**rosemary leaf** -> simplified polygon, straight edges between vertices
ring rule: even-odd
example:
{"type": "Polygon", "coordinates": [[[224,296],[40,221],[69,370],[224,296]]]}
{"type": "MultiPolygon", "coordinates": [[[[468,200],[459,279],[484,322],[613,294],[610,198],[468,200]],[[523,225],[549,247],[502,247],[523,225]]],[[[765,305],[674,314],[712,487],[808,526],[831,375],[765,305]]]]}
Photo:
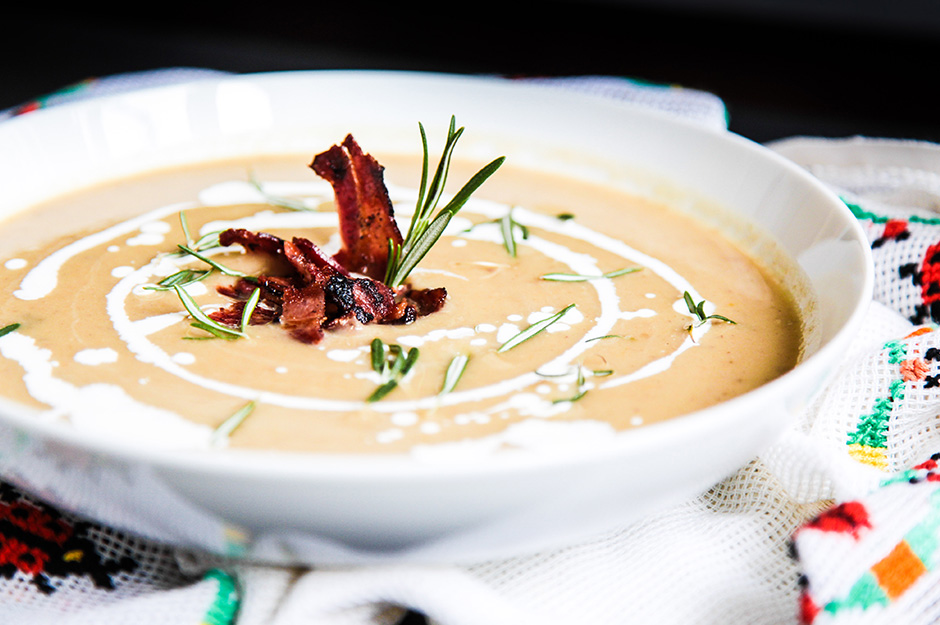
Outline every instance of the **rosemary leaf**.
{"type": "Polygon", "coordinates": [[[403,377],[412,369],[418,358],[420,353],[417,347],[411,348],[405,358],[403,367],[402,367],[400,372],[400,376],[403,377]]]}
{"type": "Polygon", "coordinates": [[[369,403],[373,403],[382,399],[398,386],[398,379],[391,379],[380,386],[365,400],[369,403]]]}
{"type": "Polygon", "coordinates": [[[548,327],[558,321],[570,310],[576,306],[575,304],[570,304],[559,312],[530,326],[512,337],[500,346],[496,353],[501,353],[509,350],[515,347],[543,331],[548,327]]]}
{"type": "Polygon", "coordinates": [[[245,333],[248,327],[252,315],[260,300],[261,288],[255,288],[246,303],[243,309],[240,324],[240,329],[242,333],[245,333]]]}
{"type": "Polygon", "coordinates": [[[185,242],[187,246],[192,246],[192,241],[189,228],[188,221],[185,215],[185,211],[179,211],[179,220],[183,234],[185,242]]]}
{"type": "Polygon", "coordinates": [[[222,332],[214,327],[197,321],[193,321],[190,326],[207,332],[211,336],[187,336],[181,337],[185,340],[205,340],[217,338],[228,340],[237,340],[240,336],[226,332],[222,332]]]}
{"type": "Polygon", "coordinates": [[[370,350],[371,354],[371,364],[373,371],[382,375],[385,371],[386,365],[386,353],[384,344],[382,340],[378,338],[374,338],[371,344],[370,350]]]}
{"type": "Polygon", "coordinates": [[[237,330],[221,324],[213,320],[204,313],[192,297],[182,288],[178,286],[171,287],[177,294],[187,312],[197,321],[224,334],[234,335],[238,337],[246,337],[243,333],[237,330]]]}
{"type": "Polygon", "coordinates": [[[266,202],[274,206],[296,211],[301,211],[316,212],[307,206],[302,202],[269,193],[264,190],[262,184],[254,177],[253,173],[249,173],[249,182],[264,198],[266,202]]]}
{"type": "Polygon", "coordinates": [[[716,320],[735,325],[737,322],[719,314],[706,315],[704,308],[705,300],[700,301],[696,304],[690,293],[685,290],[683,297],[686,305],[690,313],[696,317],[697,324],[691,325],[687,328],[690,332],[693,328],[701,325],[710,320],[716,320]]]}
{"type": "Polygon", "coordinates": [[[239,271],[231,269],[193,249],[183,245],[178,245],[179,250],[185,253],[189,254],[202,261],[224,274],[232,277],[251,278],[249,275],[239,271]]]}
{"type": "Polygon", "coordinates": [[[567,221],[575,219],[575,215],[571,213],[564,212],[556,215],[556,218],[562,221],[567,221]]]}
{"type": "Polygon", "coordinates": [[[585,387],[585,382],[583,369],[579,364],[577,372],[577,379],[576,392],[572,397],[553,400],[553,404],[576,402],[586,395],[587,391],[585,387]]]}
{"type": "Polygon", "coordinates": [[[467,366],[469,361],[469,356],[462,354],[458,354],[452,358],[446,371],[442,387],[438,395],[444,395],[451,392],[455,389],[467,366]]]}
{"type": "Polygon", "coordinates": [[[169,290],[174,286],[178,286],[183,287],[201,281],[211,274],[211,270],[202,270],[184,269],[164,278],[155,284],[142,287],[148,290],[155,290],[162,291],[169,290]]]}
{"type": "Polygon", "coordinates": [[[580,282],[599,279],[608,279],[640,271],[642,267],[632,267],[630,268],[625,268],[594,276],[578,274],[558,273],[551,273],[545,274],[540,277],[543,280],[565,282],[580,282]]]}
{"type": "Polygon", "coordinates": [[[734,325],[738,323],[726,317],[721,315],[714,314],[709,316],[705,319],[712,319],[717,320],[728,323],[734,325]]]}
{"type": "Polygon", "coordinates": [[[229,439],[231,435],[245,420],[254,410],[256,406],[255,401],[251,401],[222,422],[213,432],[210,440],[211,446],[218,446],[229,439]]]}
{"type": "Polygon", "coordinates": [[[630,337],[626,337],[621,335],[610,334],[612,335],[605,335],[588,339],[584,342],[589,342],[606,339],[617,338],[629,340],[630,337]]]}
{"type": "Polygon", "coordinates": [[[442,211],[422,233],[406,253],[402,247],[398,254],[402,256],[389,284],[393,288],[401,285],[413,269],[423,258],[440,237],[452,218],[452,213],[442,211]]]}
{"type": "Polygon", "coordinates": [[[20,323],[12,323],[7,325],[0,329],[0,338],[15,331],[20,327],[20,323]]]}
{"type": "Polygon", "coordinates": [[[500,233],[501,233],[506,251],[514,258],[517,256],[517,251],[513,228],[514,223],[511,216],[511,211],[499,220],[500,233]]]}
{"type": "Polygon", "coordinates": [[[572,397],[556,399],[551,402],[554,404],[567,403],[571,403],[579,400],[585,396],[588,390],[584,389],[581,389],[574,395],[572,397]]]}
{"type": "Polygon", "coordinates": [[[205,234],[193,243],[190,247],[196,251],[203,252],[213,249],[222,247],[219,238],[221,231],[214,231],[205,234]]]}

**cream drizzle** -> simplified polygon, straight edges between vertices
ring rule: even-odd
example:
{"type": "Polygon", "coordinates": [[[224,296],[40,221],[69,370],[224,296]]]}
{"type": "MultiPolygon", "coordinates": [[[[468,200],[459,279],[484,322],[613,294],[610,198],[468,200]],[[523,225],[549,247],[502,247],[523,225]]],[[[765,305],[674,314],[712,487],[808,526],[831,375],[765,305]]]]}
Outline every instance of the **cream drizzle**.
{"type": "MultiPolygon", "coordinates": [[[[182,364],[190,361],[166,352],[147,339],[150,334],[186,318],[183,313],[131,321],[123,304],[138,288],[168,274],[167,256],[160,255],[148,264],[130,272],[122,268],[118,282],[106,297],[107,312],[120,338],[137,358],[188,382],[235,397],[299,409],[333,411],[358,411],[365,406],[362,400],[336,400],[271,392],[232,384],[193,373],[182,364]]],[[[577,343],[527,373],[485,387],[405,401],[384,400],[369,407],[397,415],[487,398],[506,397],[505,401],[486,411],[488,416],[511,410],[523,416],[548,417],[571,408],[567,401],[558,404],[523,389],[545,382],[535,371],[569,369],[578,357],[597,343],[590,340],[608,334],[618,320],[654,315],[652,310],[623,311],[611,279],[591,280],[601,306],[601,314],[593,320],[577,343]]],[[[172,204],[149,212],[73,242],[50,255],[27,272],[14,295],[23,300],[39,300],[56,289],[60,268],[74,256],[136,232],[138,236],[163,234],[156,221],[201,205],[220,206],[264,201],[264,196],[248,183],[235,181],[211,186],[199,194],[199,202],[172,204]]],[[[691,283],[666,264],[619,241],[573,221],[563,221],[515,205],[513,219],[535,231],[541,230],[579,239],[654,272],[681,293],[687,290],[697,302],[701,299],[691,283]]],[[[233,226],[250,229],[336,227],[336,212],[277,212],[265,210],[244,218],[205,224],[200,234],[233,226]]],[[[518,244],[565,263],[573,273],[602,276],[595,259],[532,233],[518,244]]],[[[706,323],[694,328],[678,349],[630,374],[610,376],[598,388],[610,388],[661,373],[683,352],[697,345],[711,325],[706,323]]],[[[332,201],[332,188],[317,181],[309,183],[281,183],[270,188],[305,196],[309,206],[332,201]]],[[[471,221],[456,217],[444,235],[503,244],[497,228],[476,228],[466,231],[471,221]]],[[[30,393],[63,411],[62,402],[50,401],[50,393],[40,390],[37,378],[47,378],[49,388],[66,384],[55,378],[51,367],[28,367],[30,393]]],[[[492,219],[500,218],[510,209],[506,205],[472,198],[462,210],[492,219]]],[[[415,345],[445,337],[473,335],[472,328],[457,328],[421,337],[402,337],[415,345]]],[[[583,315],[575,309],[558,322],[574,327],[584,322],[583,315]]],[[[390,187],[390,194],[413,204],[414,190],[390,187]]],[[[679,297],[674,306],[675,310],[694,319],[679,297]]],[[[512,324],[485,328],[501,337],[512,324]]],[[[396,208],[399,218],[409,215],[408,203],[396,208]]],[[[554,311],[536,311],[529,319],[543,318],[554,311]]],[[[18,360],[20,351],[5,349],[4,355],[18,360]]],[[[151,408],[150,415],[166,412],[151,408]]],[[[26,354],[23,358],[35,360],[35,354],[26,354]]]]}

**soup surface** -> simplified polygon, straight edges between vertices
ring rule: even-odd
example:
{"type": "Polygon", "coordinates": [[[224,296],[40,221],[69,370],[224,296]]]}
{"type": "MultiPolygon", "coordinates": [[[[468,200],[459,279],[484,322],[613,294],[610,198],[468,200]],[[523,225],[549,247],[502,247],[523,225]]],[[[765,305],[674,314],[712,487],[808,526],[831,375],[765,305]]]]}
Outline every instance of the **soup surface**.
{"type": "MultiPolygon", "coordinates": [[[[762,266],[712,227],[664,205],[605,186],[504,166],[473,196],[408,280],[416,288],[447,288],[445,307],[406,325],[367,324],[330,331],[315,345],[294,340],[277,324],[247,326],[244,337],[226,340],[195,326],[176,291],[152,287],[184,269],[207,270],[209,263],[178,251],[177,245],[231,227],[306,238],[332,252],[339,246],[332,188],[308,169],[309,157],[293,155],[159,171],[73,193],[6,220],[0,233],[0,295],[4,303],[0,326],[19,325],[0,339],[2,395],[38,409],[37,418],[68,420],[103,437],[128,438],[171,448],[243,447],[316,452],[486,453],[505,447],[547,447],[586,442],[703,408],[755,388],[794,367],[802,350],[802,323],[792,299],[762,266]],[[394,376],[394,354],[417,357],[405,376],[394,376]],[[381,340],[383,365],[373,366],[373,339],[381,340]],[[707,315],[721,315],[703,321],[689,306],[687,298],[707,315]],[[397,381],[381,399],[372,395],[391,380],[397,381]],[[532,337],[515,344],[528,328],[532,337]]],[[[407,230],[421,163],[407,157],[380,156],[402,233],[407,230]]],[[[183,289],[202,310],[210,311],[231,303],[216,290],[236,279],[216,269],[183,289]]],[[[265,271],[265,259],[237,247],[208,250],[204,255],[231,270],[253,275],[265,271]]],[[[465,181],[476,168],[455,163],[450,180],[465,181]]]]}

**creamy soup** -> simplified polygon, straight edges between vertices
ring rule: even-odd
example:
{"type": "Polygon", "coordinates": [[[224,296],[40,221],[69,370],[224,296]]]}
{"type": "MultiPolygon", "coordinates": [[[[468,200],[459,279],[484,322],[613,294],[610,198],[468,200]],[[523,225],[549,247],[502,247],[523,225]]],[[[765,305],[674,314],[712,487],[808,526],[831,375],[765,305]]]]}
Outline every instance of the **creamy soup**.
{"type": "MultiPolygon", "coordinates": [[[[37,418],[66,420],[107,437],[130,437],[157,446],[188,448],[239,447],[318,452],[429,452],[563,444],[568,440],[607,436],[710,406],[768,382],[796,365],[803,345],[802,324],[797,308],[777,277],[709,225],[662,204],[602,185],[505,166],[472,197],[408,280],[415,288],[447,288],[444,308],[406,325],[367,324],[330,331],[315,345],[293,340],[278,324],[248,325],[242,338],[220,339],[195,326],[176,291],[151,288],[182,269],[208,270],[204,261],[175,251],[186,239],[179,214],[183,213],[191,238],[234,227],[289,237],[302,236],[333,252],[339,246],[332,188],[308,169],[309,156],[285,156],[159,171],[69,194],[6,221],[0,234],[2,326],[20,324],[0,339],[2,394],[37,409],[37,418]],[[380,399],[372,395],[393,377],[392,349],[416,356],[411,369],[380,399]],[[381,340],[384,366],[373,366],[373,339],[381,340]],[[284,199],[307,210],[282,207],[284,199]],[[528,328],[532,337],[515,344],[528,328]]],[[[414,206],[419,165],[411,158],[381,157],[402,233],[414,206]]],[[[232,302],[216,290],[236,279],[217,270],[184,289],[201,311],[213,311],[232,302]]],[[[235,246],[205,253],[226,268],[251,275],[267,270],[265,259],[235,246]]],[[[465,180],[476,168],[456,165],[451,180],[465,180]]]]}

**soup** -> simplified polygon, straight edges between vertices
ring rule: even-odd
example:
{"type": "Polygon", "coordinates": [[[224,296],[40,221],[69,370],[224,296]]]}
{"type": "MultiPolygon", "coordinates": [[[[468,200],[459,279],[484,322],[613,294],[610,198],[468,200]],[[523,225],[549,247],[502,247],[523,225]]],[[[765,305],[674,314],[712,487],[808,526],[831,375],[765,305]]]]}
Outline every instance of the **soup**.
{"type": "MultiPolygon", "coordinates": [[[[777,268],[772,271],[709,224],[665,204],[606,185],[505,165],[470,199],[407,280],[416,289],[446,288],[444,307],[407,323],[345,324],[314,342],[297,341],[278,323],[245,326],[236,337],[219,337],[197,321],[187,302],[208,313],[232,304],[224,293],[241,275],[254,276],[271,270],[269,259],[234,245],[195,256],[178,251],[204,235],[233,228],[306,239],[333,253],[339,246],[333,187],[309,171],[309,156],[289,155],[217,162],[144,174],[61,196],[7,220],[0,232],[4,311],[0,327],[14,324],[0,340],[2,395],[37,409],[37,419],[65,420],[104,437],[128,438],[170,448],[250,448],[323,453],[487,453],[504,448],[552,445],[607,436],[702,409],[758,387],[796,366],[803,346],[803,322],[777,268]],[[178,290],[156,287],[186,269],[202,277],[178,290]]],[[[420,161],[390,154],[382,158],[390,196],[403,232],[414,206],[420,161]]],[[[455,162],[450,179],[468,179],[475,166],[455,162]]]]}

